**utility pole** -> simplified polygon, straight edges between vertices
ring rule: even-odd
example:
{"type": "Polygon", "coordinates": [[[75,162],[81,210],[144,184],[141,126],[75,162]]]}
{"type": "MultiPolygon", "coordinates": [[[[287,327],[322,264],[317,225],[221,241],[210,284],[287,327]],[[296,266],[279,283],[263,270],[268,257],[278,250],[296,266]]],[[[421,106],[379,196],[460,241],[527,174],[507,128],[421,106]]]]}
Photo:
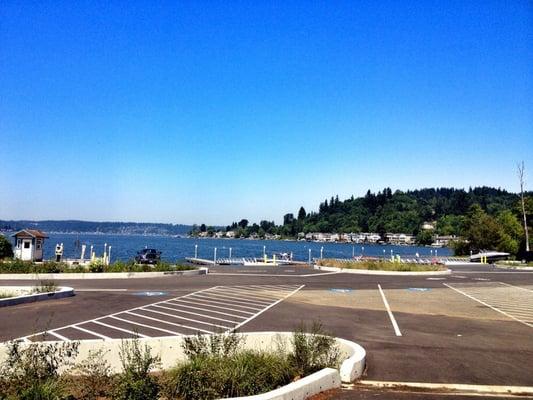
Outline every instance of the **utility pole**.
{"type": "Polygon", "coordinates": [[[518,174],[520,185],[521,202],[522,208],[524,228],[525,232],[526,250],[528,252],[530,251],[529,244],[529,239],[526,214],[525,208],[524,189],[524,176],[525,168],[523,160],[522,162],[518,164],[518,174]]]}

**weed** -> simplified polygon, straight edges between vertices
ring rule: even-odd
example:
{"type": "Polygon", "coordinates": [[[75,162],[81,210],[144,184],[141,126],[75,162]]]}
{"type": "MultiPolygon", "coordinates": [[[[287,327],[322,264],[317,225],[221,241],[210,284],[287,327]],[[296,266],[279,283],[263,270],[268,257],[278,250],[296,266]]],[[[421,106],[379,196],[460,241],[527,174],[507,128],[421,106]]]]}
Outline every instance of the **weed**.
{"type": "Polygon", "coordinates": [[[39,285],[34,288],[33,291],[35,293],[48,293],[57,291],[58,287],[57,284],[53,281],[41,281],[39,285]]]}
{"type": "Polygon", "coordinates": [[[69,387],[73,388],[75,398],[81,400],[95,400],[99,398],[108,396],[112,392],[114,380],[112,374],[111,368],[105,357],[106,350],[100,349],[93,351],[89,351],[88,357],[79,364],[74,367],[71,372],[75,376],[69,376],[69,387]]]}
{"type": "Polygon", "coordinates": [[[185,337],[182,345],[185,355],[190,359],[199,357],[218,356],[228,357],[236,353],[243,339],[235,332],[231,332],[224,334],[200,335],[185,337]]]}
{"type": "Polygon", "coordinates": [[[326,367],[338,367],[340,355],[340,351],[336,345],[335,339],[327,334],[324,330],[322,324],[317,322],[313,322],[310,328],[310,332],[306,333],[307,329],[306,325],[302,323],[298,329],[293,334],[292,340],[293,350],[288,356],[290,364],[299,376],[304,376],[315,372],[326,367]]]}
{"type": "Polygon", "coordinates": [[[138,340],[134,339],[129,342],[125,341],[121,345],[119,354],[123,370],[122,374],[118,375],[115,390],[113,397],[118,400],[146,400],[157,399],[159,390],[158,384],[154,376],[149,373],[160,365],[160,357],[152,355],[150,347],[146,344],[143,349],[138,340]]]}
{"type": "Polygon", "coordinates": [[[78,342],[48,343],[37,343],[21,346],[19,340],[7,343],[7,358],[0,368],[0,387],[5,398],[34,399],[58,399],[63,396],[64,386],[59,375],[60,369],[70,367],[78,352],[78,342]]]}

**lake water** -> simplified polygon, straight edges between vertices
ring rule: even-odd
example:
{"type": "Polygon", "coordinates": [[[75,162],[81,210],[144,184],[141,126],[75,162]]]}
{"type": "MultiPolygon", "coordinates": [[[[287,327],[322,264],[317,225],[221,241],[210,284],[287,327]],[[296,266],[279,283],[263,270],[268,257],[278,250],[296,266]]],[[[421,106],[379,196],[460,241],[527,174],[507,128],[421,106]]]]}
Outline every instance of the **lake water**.
{"type": "MultiPolygon", "coordinates": [[[[172,262],[194,256],[195,245],[198,245],[198,258],[213,259],[214,248],[217,247],[217,258],[228,257],[230,247],[232,251],[232,257],[262,257],[264,245],[266,249],[266,253],[270,256],[274,253],[292,252],[295,260],[308,261],[310,248],[312,257],[319,257],[322,246],[324,258],[351,258],[353,253],[357,256],[363,254],[367,256],[390,256],[391,252],[404,256],[412,255],[429,256],[437,250],[428,247],[410,246],[371,245],[354,245],[346,243],[326,243],[260,240],[179,238],[164,236],[119,235],[85,234],[49,234],[50,238],[45,241],[44,254],[45,259],[53,259],[55,252],[55,244],[64,243],[64,256],[70,258],[80,258],[80,249],[76,247],[76,240],[87,245],[86,258],[88,257],[90,244],[94,246],[97,256],[102,256],[105,243],[112,246],[111,255],[111,261],[121,260],[126,261],[132,259],[137,251],[146,247],[161,250],[163,260],[172,262]]],[[[453,255],[453,251],[447,248],[439,248],[437,252],[439,256],[453,255]]]]}

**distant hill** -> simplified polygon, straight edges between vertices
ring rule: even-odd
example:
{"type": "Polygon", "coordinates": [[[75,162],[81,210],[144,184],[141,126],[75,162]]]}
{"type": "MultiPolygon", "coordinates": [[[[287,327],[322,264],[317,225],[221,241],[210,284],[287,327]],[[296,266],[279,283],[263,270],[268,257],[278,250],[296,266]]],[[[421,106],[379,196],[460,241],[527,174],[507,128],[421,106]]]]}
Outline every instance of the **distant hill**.
{"type": "Polygon", "coordinates": [[[194,227],[190,225],[176,224],[154,223],[118,222],[99,222],[71,220],[58,221],[52,220],[35,221],[23,220],[0,220],[0,231],[14,231],[26,228],[40,229],[45,232],[70,233],[94,233],[117,234],[132,234],[155,235],[185,235],[194,227]]]}

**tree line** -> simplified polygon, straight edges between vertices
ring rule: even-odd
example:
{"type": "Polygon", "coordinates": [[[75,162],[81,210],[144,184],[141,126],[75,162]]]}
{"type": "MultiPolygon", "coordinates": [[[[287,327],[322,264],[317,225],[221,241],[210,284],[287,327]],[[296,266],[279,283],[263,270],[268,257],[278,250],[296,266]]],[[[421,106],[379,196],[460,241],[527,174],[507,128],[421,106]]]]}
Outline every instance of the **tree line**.
{"type": "MultiPolygon", "coordinates": [[[[386,233],[403,233],[415,235],[419,244],[431,244],[434,235],[453,235],[463,238],[455,244],[457,253],[463,254],[479,250],[500,250],[515,254],[525,246],[524,230],[520,223],[521,215],[520,195],[498,188],[484,187],[475,187],[467,190],[451,188],[428,188],[416,190],[403,191],[386,188],[376,193],[367,190],[366,196],[341,200],[336,195],[320,203],[317,211],[308,213],[302,206],[296,214],[288,213],[283,216],[283,223],[278,225],[271,221],[264,220],[251,224],[246,218],[227,226],[225,230],[234,232],[236,237],[278,235],[283,238],[296,238],[299,233],[319,232],[330,233],[346,233],[375,232],[384,237],[386,233]],[[433,230],[421,229],[426,221],[434,226],[433,230]]],[[[530,229],[533,212],[533,192],[525,193],[527,222],[530,229]]],[[[214,233],[216,229],[202,225],[191,233],[203,232],[214,233]]]]}

